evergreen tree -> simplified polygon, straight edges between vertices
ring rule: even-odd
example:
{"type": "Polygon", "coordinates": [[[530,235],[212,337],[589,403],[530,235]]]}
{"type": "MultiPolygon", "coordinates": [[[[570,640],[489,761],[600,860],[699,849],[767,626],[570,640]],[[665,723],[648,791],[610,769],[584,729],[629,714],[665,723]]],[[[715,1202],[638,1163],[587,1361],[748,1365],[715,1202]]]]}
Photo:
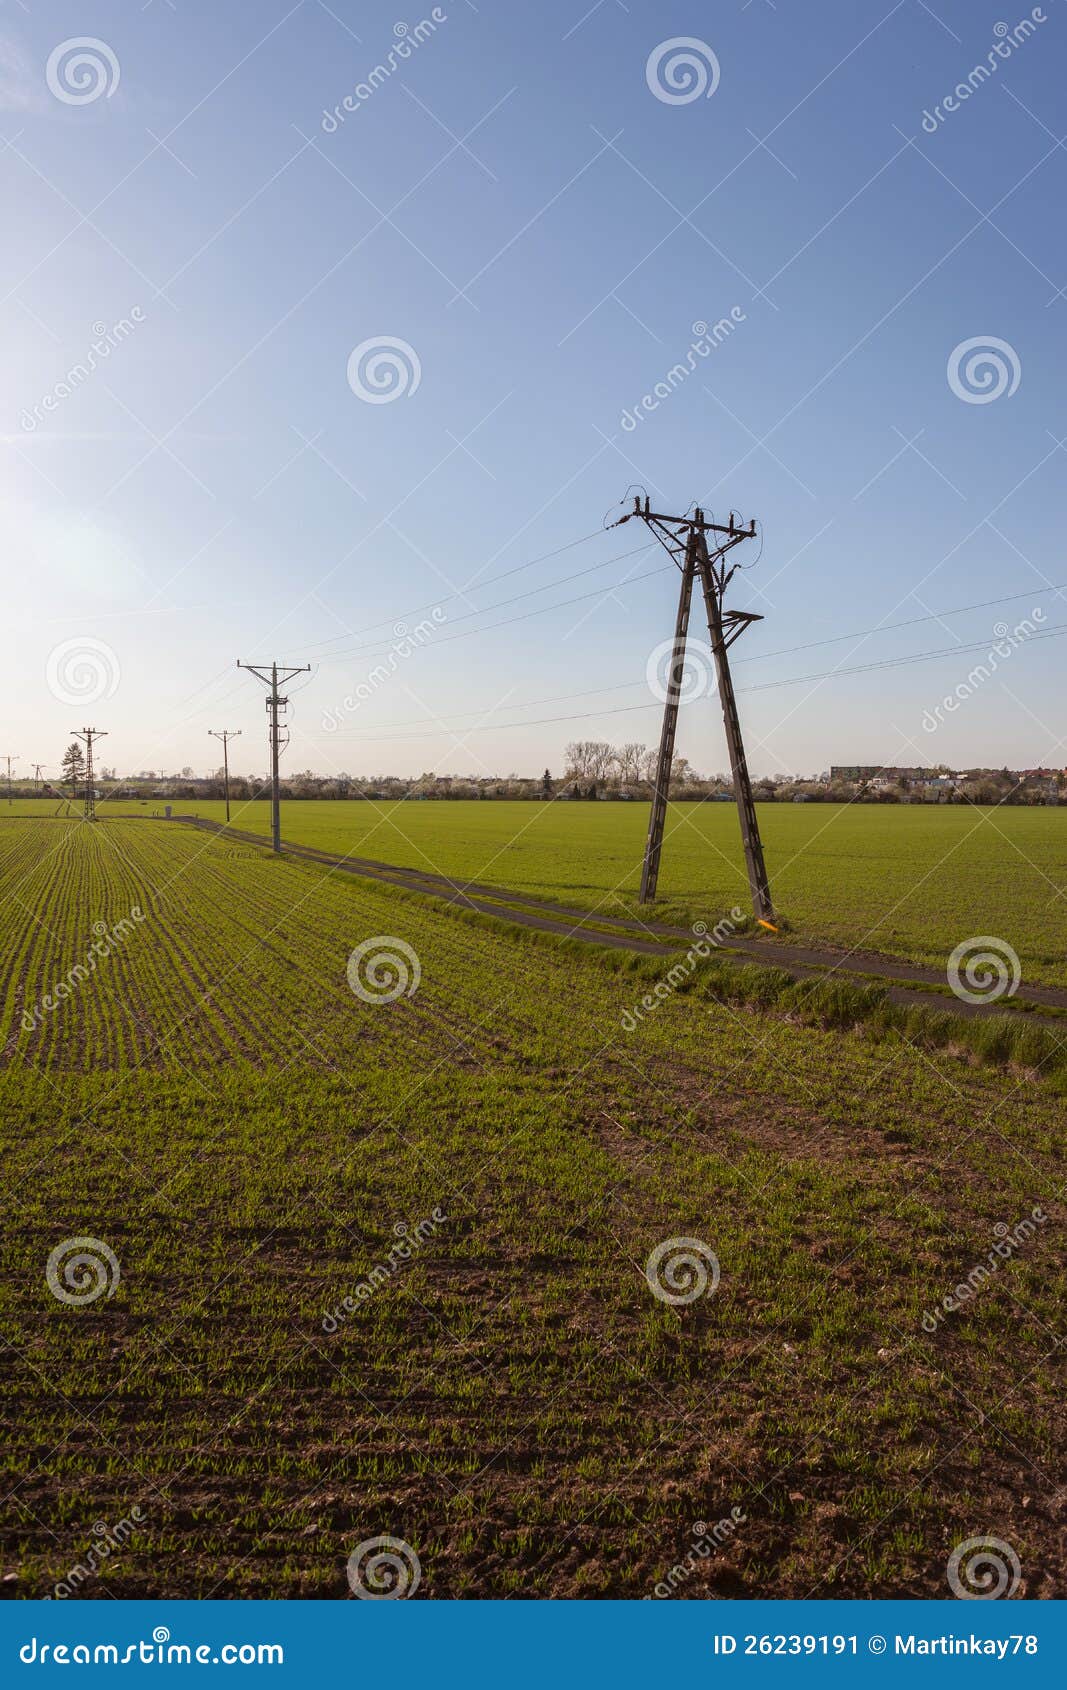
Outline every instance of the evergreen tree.
{"type": "Polygon", "coordinates": [[[62,779],[70,784],[72,792],[76,792],[79,781],[84,773],[85,759],[83,748],[79,742],[73,741],[64,752],[61,762],[61,766],[64,772],[62,779]]]}

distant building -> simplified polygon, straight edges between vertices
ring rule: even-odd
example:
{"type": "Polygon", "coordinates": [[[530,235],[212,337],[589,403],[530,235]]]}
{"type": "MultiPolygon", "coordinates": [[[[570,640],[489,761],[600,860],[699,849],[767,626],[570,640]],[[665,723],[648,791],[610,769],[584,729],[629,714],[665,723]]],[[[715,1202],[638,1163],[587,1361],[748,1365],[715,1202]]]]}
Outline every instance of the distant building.
{"type": "Polygon", "coordinates": [[[931,778],[931,771],[925,768],[915,767],[899,767],[867,765],[832,765],[830,769],[830,782],[868,782],[878,779],[885,783],[891,784],[905,780],[910,781],[923,781],[931,778]]]}
{"type": "Polygon", "coordinates": [[[956,791],[960,784],[959,777],[953,775],[932,777],[924,783],[924,792],[934,797],[940,797],[947,796],[956,791]]]}

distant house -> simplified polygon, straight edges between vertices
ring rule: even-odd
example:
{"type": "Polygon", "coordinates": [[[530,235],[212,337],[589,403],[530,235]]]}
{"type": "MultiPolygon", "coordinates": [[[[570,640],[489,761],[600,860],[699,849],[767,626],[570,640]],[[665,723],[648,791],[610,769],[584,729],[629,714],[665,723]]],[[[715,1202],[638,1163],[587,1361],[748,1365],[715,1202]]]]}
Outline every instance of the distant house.
{"type": "Polygon", "coordinates": [[[832,765],[830,769],[830,783],[846,782],[861,783],[880,781],[894,784],[905,781],[916,781],[921,782],[930,778],[930,771],[924,768],[865,765],[832,765]]]}

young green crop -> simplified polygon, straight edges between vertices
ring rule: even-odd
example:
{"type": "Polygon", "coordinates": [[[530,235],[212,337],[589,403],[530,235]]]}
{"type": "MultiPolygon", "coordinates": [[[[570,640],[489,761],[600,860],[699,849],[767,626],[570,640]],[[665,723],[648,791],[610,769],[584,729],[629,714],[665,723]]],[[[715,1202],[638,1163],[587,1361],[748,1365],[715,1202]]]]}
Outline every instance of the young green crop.
{"type": "Polygon", "coordinates": [[[131,1537],[78,1595],[348,1596],[344,1565],[355,1545],[382,1532],[404,1539],[421,1560],[420,1595],[647,1596],[692,1544],[694,1525],[742,1511],[741,1526],[678,1590],[680,1596],[941,1594],[951,1545],[989,1530],[1014,1545],[1032,1595],[1047,1594],[1062,1570],[1050,1486],[1058,1418],[1050,1338],[1062,1294],[1061,1107],[1025,1076],[972,1066],[965,1055],[915,1050],[899,1033],[841,1033],[675,992],[627,1032],[623,1018],[648,984],[587,954],[461,921],[429,901],[160,822],[114,820],[85,826],[0,820],[3,1198],[2,1547],[14,1594],[46,1595],[84,1558],[96,1525],[141,1516],[131,1537]],[[720,1263],[715,1293],[675,1306],[652,1294],[645,1264],[665,1240],[699,1239],[720,1263]],[[83,1236],[107,1244],[120,1269],[109,1293],[74,1307],[48,1289],[45,1264],[57,1245],[83,1236]],[[1011,1226],[1038,1207],[1047,1218],[966,1306],[925,1331],[922,1319],[1011,1226]],[[26,1016],[136,905],[144,916],[28,1031],[26,1016]],[[367,940],[412,952],[405,992],[349,960],[367,940]],[[421,1241],[395,1264],[398,1238],[421,1241]]]}
{"type": "MultiPolygon", "coordinates": [[[[822,942],[897,956],[941,969],[957,943],[977,935],[993,934],[1016,951],[1029,983],[1067,984],[1067,926],[1063,893],[1067,845],[1067,810],[1054,808],[782,804],[757,807],[775,901],[795,942],[822,942]]],[[[536,894],[576,908],[635,915],[648,808],[640,803],[296,800],[283,805],[283,838],[293,842],[536,894]]],[[[676,804],[669,807],[656,917],[668,921],[715,920],[735,905],[750,908],[735,809],[727,803],[676,804]]],[[[234,827],[268,836],[269,805],[257,801],[233,806],[234,827]]],[[[174,801],[173,810],[222,821],[222,803],[174,801]]],[[[163,807],[157,802],[136,807],[143,816],[163,807]]]]}

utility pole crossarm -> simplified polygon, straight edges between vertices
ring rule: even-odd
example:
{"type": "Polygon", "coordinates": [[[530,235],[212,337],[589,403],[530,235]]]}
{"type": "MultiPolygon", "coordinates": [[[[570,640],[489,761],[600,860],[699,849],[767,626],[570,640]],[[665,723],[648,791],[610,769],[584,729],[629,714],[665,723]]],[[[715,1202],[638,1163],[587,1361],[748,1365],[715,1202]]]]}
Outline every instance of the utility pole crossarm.
{"type": "Polygon", "coordinates": [[[300,672],[310,672],[311,664],[295,666],[273,665],[262,667],[237,661],[237,667],[252,673],[267,685],[285,684],[300,672]]]}
{"type": "Polygon", "coordinates": [[[712,532],[735,536],[739,539],[755,537],[755,522],[752,518],[747,526],[735,522],[732,513],[727,525],[705,521],[702,511],[696,510],[693,516],[673,516],[650,511],[647,495],[642,505],[641,498],[634,496],[634,509],[607,526],[610,528],[622,525],[635,517],[651,522],[673,525],[680,528],[707,533],[712,532]]]}

